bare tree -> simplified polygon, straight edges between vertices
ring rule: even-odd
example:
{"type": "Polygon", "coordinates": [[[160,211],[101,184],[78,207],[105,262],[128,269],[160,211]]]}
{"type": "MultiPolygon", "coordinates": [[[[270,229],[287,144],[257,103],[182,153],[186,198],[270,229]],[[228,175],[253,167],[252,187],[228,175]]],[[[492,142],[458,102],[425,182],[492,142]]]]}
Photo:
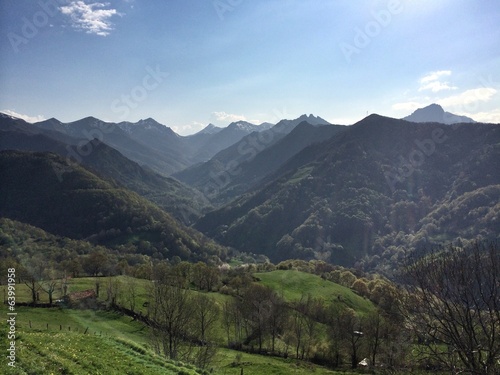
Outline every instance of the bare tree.
{"type": "Polygon", "coordinates": [[[341,312],[339,319],[340,321],[340,333],[343,340],[349,348],[350,355],[351,361],[351,366],[354,370],[358,365],[359,359],[359,352],[361,343],[360,339],[365,335],[361,330],[360,321],[355,311],[350,308],[348,308],[341,312]]]}
{"type": "Polygon", "coordinates": [[[119,295],[120,287],[120,281],[115,277],[108,277],[106,288],[107,296],[106,300],[109,305],[114,307],[117,303],[117,299],[119,295]]]}
{"type": "Polygon", "coordinates": [[[296,310],[293,310],[290,315],[290,329],[292,333],[291,338],[293,339],[293,343],[295,347],[295,354],[297,359],[300,359],[301,353],[301,349],[304,344],[303,342],[305,338],[306,332],[306,317],[300,312],[296,310]]]}
{"type": "Polygon", "coordinates": [[[212,336],[215,325],[217,323],[220,311],[219,307],[213,299],[201,294],[197,294],[193,299],[193,312],[194,324],[196,327],[196,335],[202,344],[205,345],[212,336]]]}
{"type": "Polygon", "coordinates": [[[39,299],[39,291],[41,288],[40,284],[46,263],[42,256],[37,254],[36,256],[27,260],[22,262],[21,269],[19,273],[21,278],[30,291],[31,294],[32,304],[35,305],[39,299]]]}
{"type": "Polygon", "coordinates": [[[408,290],[403,306],[403,313],[410,317],[408,320],[418,340],[426,347],[425,356],[455,373],[466,371],[472,374],[500,374],[500,250],[497,243],[488,244],[477,243],[464,248],[450,246],[445,249],[434,249],[418,259],[412,259],[405,267],[408,290]]]}
{"type": "Polygon", "coordinates": [[[363,320],[365,328],[364,335],[365,333],[365,340],[367,344],[369,353],[371,358],[371,366],[376,366],[376,359],[381,347],[384,336],[385,326],[385,321],[380,310],[376,310],[369,313],[363,320]]]}
{"type": "Polygon", "coordinates": [[[59,284],[58,276],[59,276],[57,272],[52,268],[47,268],[49,269],[44,270],[42,275],[43,279],[44,280],[40,282],[40,285],[41,289],[47,293],[49,300],[49,304],[52,305],[53,303],[53,295],[59,284]]]}
{"type": "Polygon", "coordinates": [[[134,312],[136,303],[137,291],[137,282],[135,278],[128,276],[127,276],[125,280],[126,288],[126,293],[125,298],[130,310],[134,312]]]}
{"type": "Polygon", "coordinates": [[[268,323],[269,332],[271,336],[271,352],[275,353],[275,346],[276,340],[280,334],[284,331],[288,315],[288,311],[287,307],[283,298],[276,293],[274,291],[270,296],[270,313],[268,323]]]}
{"type": "Polygon", "coordinates": [[[192,320],[192,305],[188,290],[157,281],[152,289],[149,307],[149,312],[152,323],[152,336],[153,346],[160,352],[171,359],[178,359],[180,347],[182,343],[187,337],[187,333],[192,320]]]}
{"type": "Polygon", "coordinates": [[[270,288],[257,284],[252,284],[245,292],[239,306],[243,317],[247,323],[249,330],[247,340],[249,343],[253,338],[257,338],[259,347],[259,351],[262,351],[264,339],[268,332],[268,323],[271,312],[271,296],[274,292],[270,288]]]}

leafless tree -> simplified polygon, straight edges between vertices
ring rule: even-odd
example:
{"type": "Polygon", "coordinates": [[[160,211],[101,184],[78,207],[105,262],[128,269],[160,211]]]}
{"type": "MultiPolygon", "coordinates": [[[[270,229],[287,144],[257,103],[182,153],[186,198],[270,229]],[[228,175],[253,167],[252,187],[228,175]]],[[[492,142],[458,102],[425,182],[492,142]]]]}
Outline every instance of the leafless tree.
{"type": "Polygon", "coordinates": [[[220,310],[214,299],[208,297],[202,294],[198,294],[193,297],[193,317],[196,330],[195,334],[204,345],[213,336],[213,332],[215,325],[218,321],[220,310]]]}
{"type": "Polygon", "coordinates": [[[271,314],[272,306],[271,297],[274,292],[270,288],[257,284],[253,284],[245,292],[242,299],[239,304],[241,313],[247,324],[249,329],[247,341],[251,341],[254,336],[257,339],[259,347],[259,351],[262,351],[264,339],[268,331],[268,324],[271,314]]]}
{"type": "Polygon", "coordinates": [[[135,310],[136,301],[137,293],[137,282],[135,278],[127,276],[125,280],[126,287],[125,296],[126,301],[130,310],[133,311],[135,310]]]}
{"type": "Polygon", "coordinates": [[[475,243],[463,248],[451,246],[444,248],[431,250],[419,258],[410,260],[405,268],[407,291],[403,306],[403,313],[409,317],[408,322],[419,341],[425,348],[426,357],[455,373],[463,371],[473,374],[500,374],[500,250],[497,243],[475,243]]]}
{"type": "Polygon", "coordinates": [[[46,262],[41,254],[39,256],[38,254],[32,258],[26,260],[21,263],[21,268],[19,273],[20,277],[23,281],[30,291],[31,295],[32,303],[36,304],[39,298],[38,297],[39,291],[41,288],[40,284],[45,267],[46,262]]]}
{"type": "Polygon", "coordinates": [[[40,282],[41,289],[47,293],[49,300],[49,304],[52,305],[53,303],[53,295],[59,284],[59,274],[52,268],[48,268],[42,273],[43,281],[40,282]]]}
{"type": "Polygon", "coordinates": [[[153,346],[160,352],[171,359],[178,359],[180,347],[182,343],[187,337],[187,333],[192,322],[191,299],[188,290],[162,282],[156,281],[150,297],[149,311],[149,315],[152,322],[152,336],[153,346]]]}

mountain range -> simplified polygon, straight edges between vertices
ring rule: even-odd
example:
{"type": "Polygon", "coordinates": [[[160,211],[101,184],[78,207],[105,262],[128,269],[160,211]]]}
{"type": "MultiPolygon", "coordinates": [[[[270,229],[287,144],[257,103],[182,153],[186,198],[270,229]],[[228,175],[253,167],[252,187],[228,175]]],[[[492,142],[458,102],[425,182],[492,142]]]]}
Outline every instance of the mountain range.
{"type": "Polygon", "coordinates": [[[114,248],[126,245],[167,258],[177,255],[183,259],[207,259],[215,255],[224,260],[231,251],[262,254],[275,261],[291,258],[319,259],[339,264],[378,270],[387,274],[406,252],[452,240],[470,241],[477,238],[498,238],[500,234],[500,125],[464,121],[448,126],[442,107],[431,105],[402,120],[372,115],[351,126],[332,125],[319,117],[306,115],[272,124],[255,125],[241,120],[221,129],[210,125],[192,136],[181,136],[151,118],[137,122],[109,123],[90,117],[71,123],[63,123],[55,119],[32,124],[0,113],[0,171],[2,175],[0,208],[1,216],[34,225],[54,234],[89,240],[114,248]]]}

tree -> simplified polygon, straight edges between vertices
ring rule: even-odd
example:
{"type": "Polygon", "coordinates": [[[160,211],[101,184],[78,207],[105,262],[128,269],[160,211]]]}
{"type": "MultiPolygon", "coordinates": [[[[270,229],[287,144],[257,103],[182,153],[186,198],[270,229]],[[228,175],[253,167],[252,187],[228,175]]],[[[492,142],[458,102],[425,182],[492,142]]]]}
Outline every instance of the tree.
{"type": "Polygon", "coordinates": [[[59,276],[57,272],[52,268],[45,269],[42,274],[43,280],[40,284],[41,289],[46,292],[49,298],[49,304],[52,305],[53,303],[53,295],[59,284],[58,276],[59,276]]]}
{"type": "Polygon", "coordinates": [[[108,264],[109,257],[104,251],[100,250],[96,250],[91,253],[84,259],[82,264],[84,271],[88,274],[92,276],[97,276],[107,268],[108,264]]]}
{"type": "Polygon", "coordinates": [[[271,299],[274,292],[270,288],[257,284],[252,284],[245,292],[242,299],[239,304],[242,315],[250,330],[246,341],[250,342],[252,338],[257,338],[260,352],[262,350],[264,338],[267,334],[269,325],[268,324],[271,313],[271,299]]]}
{"type": "Polygon", "coordinates": [[[321,300],[312,298],[312,295],[302,295],[300,300],[297,305],[297,310],[302,316],[300,319],[301,328],[297,327],[297,333],[301,332],[302,336],[300,339],[300,343],[297,343],[297,349],[300,348],[301,352],[301,360],[309,357],[312,345],[316,342],[317,324],[315,320],[315,317],[322,308],[322,304],[321,300]]]}
{"type": "Polygon", "coordinates": [[[193,310],[194,323],[196,326],[195,334],[204,346],[211,337],[212,339],[213,330],[218,319],[220,311],[219,307],[213,299],[201,294],[197,294],[193,299],[193,303],[194,311],[193,310]]]}
{"type": "Polygon", "coordinates": [[[288,310],[285,303],[284,299],[276,293],[274,291],[270,296],[270,313],[268,323],[269,332],[271,336],[271,352],[275,352],[275,343],[278,336],[284,330],[288,315],[288,310]]]}
{"type": "Polygon", "coordinates": [[[229,301],[224,301],[223,306],[222,316],[224,328],[227,334],[228,346],[231,346],[231,327],[233,327],[234,333],[234,341],[241,343],[243,335],[243,318],[241,313],[239,304],[234,300],[229,301]]]}
{"type": "Polygon", "coordinates": [[[465,371],[474,374],[498,374],[500,370],[499,358],[500,354],[500,249],[497,243],[476,243],[463,248],[451,246],[428,251],[419,258],[412,257],[405,266],[407,293],[403,301],[403,313],[409,316],[409,322],[417,338],[426,348],[425,357],[444,366],[452,372],[465,371]]]}
{"type": "Polygon", "coordinates": [[[152,334],[153,346],[167,357],[174,360],[178,358],[179,352],[183,339],[185,338],[192,320],[192,306],[188,292],[188,290],[157,281],[156,281],[151,294],[149,308],[149,312],[152,323],[152,334]]]}
{"type": "Polygon", "coordinates": [[[370,356],[371,362],[371,366],[376,366],[376,359],[381,347],[385,328],[384,323],[384,319],[380,310],[376,310],[369,313],[364,319],[365,332],[364,332],[370,356]]]}
{"type": "Polygon", "coordinates": [[[136,310],[135,309],[137,293],[137,282],[135,278],[128,276],[125,278],[126,290],[125,298],[129,308],[132,311],[136,310]]]}
{"type": "Polygon", "coordinates": [[[346,343],[349,348],[350,355],[351,359],[351,366],[353,369],[357,367],[359,360],[359,355],[358,357],[361,341],[360,343],[360,339],[365,335],[361,331],[359,318],[354,310],[350,308],[348,308],[341,312],[339,319],[340,319],[341,336],[346,343]]]}
{"type": "Polygon", "coordinates": [[[295,346],[295,350],[296,358],[299,359],[300,357],[300,350],[303,344],[302,340],[303,341],[306,329],[305,320],[305,316],[301,313],[295,310],[293,310],[290,317],[290,323],[291,327],[290,328],[292,332],[295,346]]]}
{"type": "Polygon", "coordinates": [[[44,270],[45,262],[41,254],[37,254],[37,255],[23,262],[19,273],[21,278],[30,291],[33,306],[39,300],[38,293],[41,287],[40,283],[44,270]]]}
{"type": "Polygon", "coordinates": [[[120,284],[119,280],[115,277],[109,277],[107,281],[106,289],[107,295],[106,302],[111,306],[115,306],[117,301],[117,298],[119,294],[120,284]]]}
{"type": "Polygon", "coordinates": [[[214,299],[202,294],[197,294],[191,299],[193,319],[191,326],[192,329],[190,333],[192,338],[188,341],[192,348],[190,356],[190,360],[197,366],[201,368],[206,368],[211,362],[217,351],[217,344],[214,342],[217,340],[216,325],[218,321],[220,310],[214,299]]]}

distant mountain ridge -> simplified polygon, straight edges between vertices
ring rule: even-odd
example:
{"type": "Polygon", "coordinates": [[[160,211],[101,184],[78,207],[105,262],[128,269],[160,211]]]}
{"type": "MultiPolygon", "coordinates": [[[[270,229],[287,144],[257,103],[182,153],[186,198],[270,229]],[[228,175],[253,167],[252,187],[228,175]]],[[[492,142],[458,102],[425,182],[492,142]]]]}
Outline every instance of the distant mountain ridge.
{"type": "Polygon", "coordinates": [[[334,125],[313,125],[308,122],[304,121],[293,127],[294,123],[290,122],[278,131],[274,127],[269,130],[259,133],[252,133],[244,138],[239,142],[215,155],[212,159],[205,163],[197,165],[175,174],[173,176],[205,193],[214,203],[225,203],[252,188],[269,176],[291,157],[309,145],[326,140],[346,128],[344,126],[334,125]]]}
{"type": "MultiPolygon", "coordinates": [[[[91,140],[80,140],[52,130],[45,130],[32,124],[27,123],[22,120],[17,121],[11,118],[0,118],[0,150],[10,150],[44,152],[53,152],[67,159],[73,165],[81,165],[92,170],[100,176],[112,180],[152,201],[185,224],[190,224],[211,206],[202,194],[172,178],[157,174],[150,168],[146,168],[131,160],[115,149],[96,138],[91,140]]],[[[71,169],[54,171],[62,181],[71,169]]]]}
{"type": "MultiPolygon", "coordinates": [[[[74,138],[73,142],[77,144],[83,141],[87,142],[95,138],[99,139],[117,150],[128,158],[161,174],[167,176],[200,162],[207,161],[219,152],[229,147],[239,141],[245,136],[253,132],[262,132],[275,126],[270,123],[264,123],[257,125],[244,121],[233,122],[226,127],[220,128],[210,124],[199,132],[189,136],[181,136],[168,127],[151,118],[140,120],[134,123],[125,121],[118,123],[107,122],[91,116],[72,122],[64,123],[54,118],[31,124],[41,129],[55,132],[74,138]]],[[[2,113],[1,122],[24,121],[2,113]]],[[[325,121],[310,115],[310,119],[320,123],[325,121]]]]}
{"type": "Polygon", "coordinates": [[[461,116],[445,111],[440,105],[436,104],[432,104],[430,105],[416,110],[410,115],[403,118],[403,120],[420,123],[427,122],[435,122],[447,124],[466,123],[476,123],[473,119],[466,116],[461,116]]]}
{"type": "Polygon", "coordinates": [[[492,124],[463,124],[453,128],[443,124],[419,124],[375,115],[371,115],[325,141],[305,148],[290,158],[262,184],[249,194],[243,195],[227,205],[202,217],[194,227],[222,243],[242,251],[257,249],[275,261],[293,258],[325,260],[337,264],[376,267],[386,272],[404,256],[403,247],[407,251],[460,238],[471,241],[478,236],[485,238],[500,238],[500,152],[500,126],[492,124]],[[424,153],[420,147],[425,143],[424,153]]]}
{"type": "MultiPolygon", "coordinates": [[[[371,115],[351,126],[320,124],[325,120],[306,114],[295,120],[283,120],[267,128],[239,121],[226,128],[183,137],[151,119],[136,123],[112,124],[90,117],[68,124],[50,118],[38,126],[0,113],[0,149],[11,150],[54,152],[62,156],[2,151],[1,207],[11,218],[36,225],[56,233],[106,244],[110,241],[127,246],[128,240],[160,258],[178,255],[185,260],[206,246],[206,239],[175,223],[159,206],[187,224],[196,221],[193,227],[234,250],[267,255],[272,261],[294,258],[315,259],[389,273],[407,252],[453,240],[500,239],[500,125],[465,122],[452,127],[433,120],[424,124],[371,115]],[[165,171],[184,166],[189,168],[175,172],[174,179],[165,177],[165,171]],[[213,192],[217,209],[212,211],[205,199],[213,192]],[[58,180],[54,165],[68,172],[58,180]],[[175,232],[185,239],[178,243],[175,232]],[[208,212],[198,220],[199,212],[208,212]],[[190,189],[178,180],[191,184],[190,189]]],[[[442,112],[436,106],[427,111],[442,112]]]]}

